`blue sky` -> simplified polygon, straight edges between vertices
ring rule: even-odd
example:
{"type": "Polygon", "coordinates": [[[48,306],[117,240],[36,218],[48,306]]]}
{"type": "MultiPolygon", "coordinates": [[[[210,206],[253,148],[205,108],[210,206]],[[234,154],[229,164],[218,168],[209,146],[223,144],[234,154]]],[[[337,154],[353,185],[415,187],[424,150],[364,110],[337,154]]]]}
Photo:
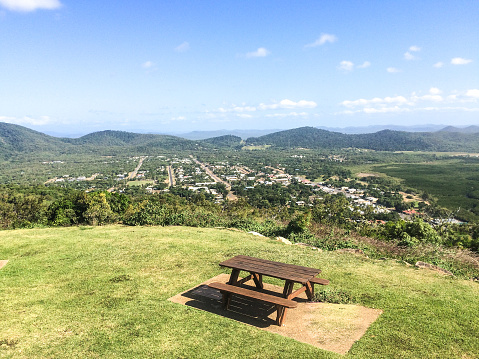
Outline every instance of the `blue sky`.
{"type": "Polygon", "coordinates": [[[47,133],[82,134],[106,129],[164,133],[227,129],[285,129],[306,126],[344,127],[394,124],[399,125],[439,124],[460,126],[479,125],[479,1],[475,0],[307,1],[233,1],[223,0],[182,1],[0,0],[0,121],[18,124],[47,133]]]}

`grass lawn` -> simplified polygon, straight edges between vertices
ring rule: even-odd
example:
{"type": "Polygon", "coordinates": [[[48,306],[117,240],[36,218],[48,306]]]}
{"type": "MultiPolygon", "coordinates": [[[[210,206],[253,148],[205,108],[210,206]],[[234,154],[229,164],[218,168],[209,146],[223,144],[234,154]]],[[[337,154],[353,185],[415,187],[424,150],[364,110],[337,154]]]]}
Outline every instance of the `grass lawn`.
{"type": "Polygon", "coordinates": [[[172,296],[223,272],[217,263],[238,254],[243,254],[323,269],[322,277],[331,280],[330,288],[347,291],[356,297],[359,303],[372,308],[381,308],[384,312],[346,356],[364,358],[477,358],[479,351],[479,287],[478,283],[445,277],[426,270],[420,270],[388,260],[380,261],[345,253],[314,251],[231,230],[179,227],[135,227],[109,226],[0,231],[0,260],[9,259],[8,264],[0,270],[0,357],[9,358],[344,358],[339,355],[206,312],[166,301],[172,296]]]}

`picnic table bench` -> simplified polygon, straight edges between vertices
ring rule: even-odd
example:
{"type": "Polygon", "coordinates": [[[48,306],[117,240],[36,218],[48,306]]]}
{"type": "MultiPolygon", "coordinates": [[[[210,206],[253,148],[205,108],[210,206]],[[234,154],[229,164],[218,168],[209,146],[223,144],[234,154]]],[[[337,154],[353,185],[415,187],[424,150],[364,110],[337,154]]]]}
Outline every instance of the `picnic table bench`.
{"type": "Polygon", "coordinates": [[[272,261],[241,255],[239,255],[218,264],[223,267],[231,268],[232,272],[228,284],[216,282],[209,284],[209,287],[219,290],[223,296],[223,306],[228,309],[231,299],[232,294],[255,299],[275,305],[277,310],[276,324],[283,325],[286,312],[288,308],[294,308],[298,305],[293,299],[305,291],[309,300],[312,300],[314,293],[314,284],[325,285],[329,284],[328,280],[315,277],[322,271],[318,269],[272,261]],[[264,293],[257,291],[263,289],[263,276],[268,276],[280,279],[285,280],[282,296],[277,296],[264,293]],[[240,286],[251,280],[253,280],[257,290],[246,289],[240,286]],[[245,271],[251,274],[241,279],[239,277],[240,271],[245,271]],[[301,287],[295,291],[293,291],[295,283],[301,284],[301,287]]]}

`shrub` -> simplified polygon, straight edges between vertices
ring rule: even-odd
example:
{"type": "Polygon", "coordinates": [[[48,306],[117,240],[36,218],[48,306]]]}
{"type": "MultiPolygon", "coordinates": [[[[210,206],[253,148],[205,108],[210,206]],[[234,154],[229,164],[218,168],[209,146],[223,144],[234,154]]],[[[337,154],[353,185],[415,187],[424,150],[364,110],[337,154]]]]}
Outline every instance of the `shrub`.
{"type": "Polygon", "coordinates": [[[313,297],[312,302],[323,302],[337,304],[351,304],[356,302],[354,297],[351,293],[341,290],[327,289],[323,289],[316,292],[313,297]]]}

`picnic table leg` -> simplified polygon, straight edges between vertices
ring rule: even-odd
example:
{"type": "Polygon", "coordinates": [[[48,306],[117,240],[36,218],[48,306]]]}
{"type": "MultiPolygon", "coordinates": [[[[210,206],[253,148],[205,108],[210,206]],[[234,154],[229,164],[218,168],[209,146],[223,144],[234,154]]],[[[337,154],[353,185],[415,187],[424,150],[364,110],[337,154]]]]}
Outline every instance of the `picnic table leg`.
{"type": "MultiPolygon", "coordinates": [[[[287,309],[286,307],[278,306],[277,307],[277,317],[276,321],[279,326],[282,326],[286,313],[287,309]]],[[[287,297],[289,297],[293,290],[294,284],[295,283],[291,281],[287,281],[286,280],[285,285],[283,292],[283,297],[289,299],[291,299],[287,297]]]]}
{"type": "Polygon", "coordinates": [[[290,294],[291,294],[293,290],[294,282],[290,281],[286,281],[283,293],[283,297],[289,299],[291,298],[288,298],[290,294]]]}
{"type": "MultiPolygon", "coordinates": [[[[229,280],[227,283],[228,284],[233,285],[237,285],[238,279],[240,272],[240,270],[238,269],[233,269],[229,280]]],[[[228,309],[231,301],[232,294],[227,292],[223,292],[223,304],[225,309],[228,309]]]]}
{"type": "Polygon", "coordinates": [[[237,285],[239,274],[240,274],[240,270],[238,269],[233,269],[229,280],[227,284],[233,285],[237,285]]]}
{"type": "Polygon", "coordinates": [[[305,285],[306,289],[306,293],[308,298],[310,301],[313,300],[314,292],[314,286],[309,282],[308,281],[305,285]]]}
{"type": "Polygon", "coordinates": [[[232,294],[224,291],[222,291],[222,301],[224,309],[228,310],[231,300],[232,294]]]}
{"type": "Polygon", "coordinates": [[[253,275],[253,279],[257,288],[262,289],[264,288],[262,280],[262,275],[257,273],[252,273],[254,272],[250,273],[253,275]]]}
{"type": "Polygon", "coordinates": [[[278,305],[276,306],[277,310],[277,314],[276,321],[277,325],[282,326],[284,321],[285,316],[287,308],[278,305]]]}

